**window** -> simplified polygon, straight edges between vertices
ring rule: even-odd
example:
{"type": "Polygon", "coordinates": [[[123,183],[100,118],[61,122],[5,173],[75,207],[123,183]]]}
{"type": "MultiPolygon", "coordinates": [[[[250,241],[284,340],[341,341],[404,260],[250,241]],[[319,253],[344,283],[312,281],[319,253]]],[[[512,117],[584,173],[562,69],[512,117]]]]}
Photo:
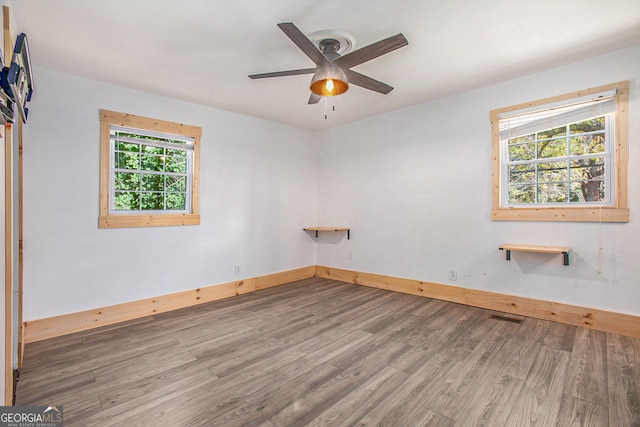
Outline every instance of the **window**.
{"type": "Polygon", "coordinates": [[[189,213],[191,205],[190,196],[192,183],[193,145],[193,138],[176,139],[175,137],[114,126],[111,126],[110,141],[111,162],[109,179],[113,184],[110,194],[110,213],[141,211],[157,213],[168,211],[189,213]]]}
{"type": "Polygon", "coordinates": [[[199,141],[202,128],[125,114],[101,110],[101,157],[100,228],[113,228],[155,226],[186,225],[199,224],[199,141]]]}
{"type": "Polygon", "coordinates": [[[492,220],[629,222],[629,212],[627,205],[627,168],[628,160],[627,127],[628,81],[491,111],[493,163],[493,199],[492,220]]]}

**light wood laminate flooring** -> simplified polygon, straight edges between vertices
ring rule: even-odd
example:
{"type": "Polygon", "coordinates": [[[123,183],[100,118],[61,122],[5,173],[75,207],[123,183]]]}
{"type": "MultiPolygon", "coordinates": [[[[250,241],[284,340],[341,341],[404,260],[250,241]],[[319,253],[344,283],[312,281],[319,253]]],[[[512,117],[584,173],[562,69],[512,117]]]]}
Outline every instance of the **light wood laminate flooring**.
{"type": "Polygon", "coordinates": [[[491,311],[442,301],[317,278],[313,278],[236,297],[88,331],[28,344],[18,386],[17,405],[64,405],[65,426],[343,426],[366,425],[411,426],[612,426],[640,426],[640,339],[524,317],[521,324],[489,318],[491,311]]]}

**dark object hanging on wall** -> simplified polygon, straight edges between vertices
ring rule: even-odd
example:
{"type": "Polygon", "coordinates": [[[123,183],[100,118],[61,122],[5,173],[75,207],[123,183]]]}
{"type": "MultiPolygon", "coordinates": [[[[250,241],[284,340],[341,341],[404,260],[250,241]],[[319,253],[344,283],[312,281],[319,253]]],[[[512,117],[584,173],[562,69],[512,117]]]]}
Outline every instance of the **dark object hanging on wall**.
{"type": "Polygon", "coordinates": [[[2,51],[0,49],[0,121],[0,125],[4,125],[6,123],[13,123],[14,119],[13,103],[10,88],[7,80],[9,68],[4,66],[3,55],[2,51]]]}
{"type": "Polygon", "coordinates": [[[13,55],[12,62],[9,68],[8,81],[13,97],[23,122],[27,122],[28,110],[26,105],[31,99],[33,92],[33,78],[31,66],[30,57],[26,34],[22,33],[17,37],[13,55]]]}
{"type": "Polygon", "coordinates": [[[2,89],[0,96],[0,112],[6,122],[14,122],[13,104],[16,105],[20,116],[23,122],[27,123],[28,111],[27,104],[31,99],[33,92],[33,77],[30,60],[30,56],[26,34],[22,33],[17,37],[11,63],[9,67],[3,66],[0,81],[0,85],[2,89]]]}

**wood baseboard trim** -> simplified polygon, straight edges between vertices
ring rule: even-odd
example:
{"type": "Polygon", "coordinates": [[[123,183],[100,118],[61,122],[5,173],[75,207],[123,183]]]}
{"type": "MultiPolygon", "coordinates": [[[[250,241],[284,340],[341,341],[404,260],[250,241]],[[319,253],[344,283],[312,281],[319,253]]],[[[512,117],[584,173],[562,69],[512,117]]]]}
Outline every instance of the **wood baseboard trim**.
{"type": "Polygon", "coordinates": [[[474,289],[465,288],[422,281],[347,270],[321,266],[317,266],[315,276],[319,277],[383,289],[428,297],[503,312],[573,325],[633,337],[640,338],[640,316],[619,313],[559,303],[474,289]]]}
{"type": "Polygon", "coordinates": [[[201,288],[79,312],[24,322],[24,342],[28,343],[144,317],[155,314],[210,302],[313,277],[319,277],[447,301],[514,314],[558,322],[633,337],[640,338],[640,316],[631,315],[529,298],[416,280],[321,266],[310,266],[302,268],[201,288]]]}
{"type": "Polygon", "coordinates": [[[181,292],[94,309],[24,322],[24,342],[28,343],[86,330],[178,309],[252,292],[263,289],[313,277],[317,266],[310,266],[248,279],[205,287],[181,292]]]}
{"type": "Polygon", "coordinates": [[[259,290],[268,288],[300,280],[311,278],[315,276],[316,266],[309,266],[307,267],[301,268],[258,277],[256,279],[255,290],[259,290]]]}

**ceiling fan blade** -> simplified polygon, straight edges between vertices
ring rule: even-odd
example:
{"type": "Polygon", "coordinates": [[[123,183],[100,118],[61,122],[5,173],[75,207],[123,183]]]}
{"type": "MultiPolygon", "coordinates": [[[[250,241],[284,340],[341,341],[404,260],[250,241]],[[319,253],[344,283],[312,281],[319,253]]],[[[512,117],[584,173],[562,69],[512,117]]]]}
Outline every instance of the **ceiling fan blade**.
{"type": "Polygon", "coordinates": [[[312,61],[318,65],[327,65],[331,63],[314,44],[311,40],[292,23],[279,23],[278,26],[312,61]]]}
{"type": "Polygon", "coordinates": [[[312,92],[309,98],[308,104],[310,105],[312,104],[316,104],[321,100],[322,96],[320,95],[318,95],[312,92]]]}
{"type": "Polygon", "coordinates": [[[348,83],[367,89],[384,94],[387,94],[394,89],[394,88],[380,81],[374,79],[365,75],[359,73],[352,70],[346,70],[345,74],[347,77],[348,83]]]}
{"type": "Polygon", "coordinates": [[[350,68],[391,52],[405,46],[409,43],[402,33],[400,33],[356,50],[334,60],[334,63],[346,69],[350,68]]]}
{"type": "Polygon", "coordinates": [[[318,69],[314,68],[305,68],[307,69],[302,69],[282,71],[264,73],[249,75],[248,77],[252,79],[257,79],[275,77],[287,76],[307,74],[313,74],[318,69]]]}

